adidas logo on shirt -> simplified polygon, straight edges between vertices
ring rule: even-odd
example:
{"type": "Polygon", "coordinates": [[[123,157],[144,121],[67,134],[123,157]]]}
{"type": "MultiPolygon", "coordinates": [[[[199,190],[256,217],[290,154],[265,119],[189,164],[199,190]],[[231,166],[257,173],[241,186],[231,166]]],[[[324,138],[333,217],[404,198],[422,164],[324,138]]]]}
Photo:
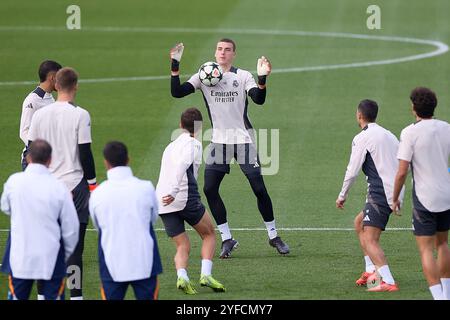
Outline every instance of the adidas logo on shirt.
{"type": "Polygon", "coordinates": [[[259,166],[257,159],[256,157],[255,159],[255,163],[253,167],[256,168],[260,167],[259,166]]]}
{"type": "Polygon", "coordinates": [[[366,215],[363,220],[364,221],[371,221],[368,215],[366,215]]]}

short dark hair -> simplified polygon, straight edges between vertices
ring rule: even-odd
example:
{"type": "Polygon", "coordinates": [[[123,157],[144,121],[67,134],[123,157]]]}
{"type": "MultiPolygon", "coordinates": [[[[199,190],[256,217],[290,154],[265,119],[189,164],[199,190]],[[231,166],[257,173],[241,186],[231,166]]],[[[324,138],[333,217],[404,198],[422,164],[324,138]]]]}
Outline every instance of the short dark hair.
{"type": "Polygon", "coordinates": [[[45,165],[51,158],[52,151],[52,147],[50,145],[47,141],[41,139],[37,139],[32,142],[31,143],[28,148],[28,155],[32,163],[36,163],[45,165]]]}
{"type": "Polygon", "coordinates": [[[58,85],[59,89],[65,91],[69,91],[71,90],[77,85],[78,81],[78,73],[72,68],[68,67],[64,67],[57,72],[56,77],[56,84],[58,85]]]}
{"type": "Polygon", "coordinates": [[[181,115],[181,126],[192,134],[195,132],[195,122],[198,121],[202,121],[202,115],[200,111],[196,108],[187,108],[181,115]]]}
{"type": "Polygon", "coordinates": [[[113,167],[122,166],[126,166],[128,163],[129,158],[128,157],[128,152],[127,148],[125,144],[119,141],[111,141],[106,144],[104,148],[103,153],[105,160],[113,167]]]}
{"type": "Polygon", "coordinates": [[[45,60],[40,64],[38,72],[39,78],[41,83],[46,81],[47,77],[50,72],[55,72],[59,71],[62,67],[60,64],[54,61],[50,60],[45,60]]]}
{"type": "Polygon", "coordinates": [[[429,118],[433,117],[435,109],[437,105],[437,98],[435,93],[431,89],[423,87],[418,87],[413,89],[410,95],[410,99],[413,105],[413,108],[417,115],[422,118],[429,118]]]}
{"type": "Polygon", "coordinates": [[[378,105],[375,101],[367,99],[365,99],[360,102],[358,106],[358,110],[362,115],[363,119],[369,122],[375,122],[377,117],[378,111],[378,105]]]}
{"type": "Polygon", "coordinates": [[[218,42],[222,42],[231,43],[233,46],[233,52],[236,51],[236,46],[235,42],[231,39],[227,38],[223,38],[218,41],[218,42]]]}

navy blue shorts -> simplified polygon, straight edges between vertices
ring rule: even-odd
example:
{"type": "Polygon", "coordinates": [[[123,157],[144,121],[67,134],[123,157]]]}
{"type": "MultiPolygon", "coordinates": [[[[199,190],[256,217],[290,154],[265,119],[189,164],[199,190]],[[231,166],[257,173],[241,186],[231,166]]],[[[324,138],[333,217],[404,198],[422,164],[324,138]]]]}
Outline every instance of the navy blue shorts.
{"type": "Polygon", "coordinates": [[[444,232],[450,230],[450,210],[438,213],[428,211],[420,210],[414,208],[412,218],[413,230],[414,236],[432,236],[436,234],[436,232],[444,232]]]}
{"type": "Polygon", "coordinates": [[[378,228],[384,231],[388,222],[391,212],[392,214],[392,209],[387,205],[382,205],[376,204],[372,202],[367,202],[363,210],[363,226],[370,226],[378,228]]]}
{"type": "Polygon", "coordinates": [[[166,232],[169,237],[174,237],[181,234],[185,232],[185,227],[184,222],[186,221],[189,225],[193,226],[199,223],[206,211],[204,205],[199,201],[197,206],[186,206],[186,208],[180,211],[163,214],[160,215],[160,217],[163,222],[166,232]]]}
{"type": "MultiPolygon", "coordinates": [[[[10,273],[9,278],[9,289],[8,300],[28,300],[32,289],[33,284],[35,280],[22,279],[14,278],[10,273]]],[[[44,295],[45,300],[64,300],[65,278],[56,278],[58,279],[44,280],[40,280],[41,290],[40,294],[44,295]]]]}
{"type": "Polygon", "coordinates": [[[103,300],[124,300],[128,286],[131,286],[133,289],[137,300],[157,300],[159,291],[159,281],[156,275],[149,278],[141,280],[126,282],[120,282],[108,281],[102,280],[102,284],[101,293],[103,300]]]}
{"type": "Polygon", "coordinates": [[[237,161],[241,169],[247,177],[261,176],[261,167],[259,158],[255,144],[223,144],[211,143],[208,147],[208,156],[206,161],[205,170],[214,170],[230,174],[230,164],[233,158],[237,161]]]}

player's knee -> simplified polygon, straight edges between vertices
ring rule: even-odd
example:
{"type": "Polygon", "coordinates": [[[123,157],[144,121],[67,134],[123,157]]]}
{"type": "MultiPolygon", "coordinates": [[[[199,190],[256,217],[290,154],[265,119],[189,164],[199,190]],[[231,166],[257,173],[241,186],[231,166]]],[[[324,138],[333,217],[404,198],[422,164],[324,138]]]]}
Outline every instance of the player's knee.
{"type": "Polygon", "coordinates": [[[189,253],[190,249],[190,245],[189,241],[184,241],[176,244],[176,246],[177,252],[182,253],[186,252],[189,253]]]}
{"type": "Polygon", "coordinates": [[[214,228],[212,224],[210,224],[206,230],[205,236],[206,235],[207,237],[211,237],[215,239],[215,232],[214,228]]]}
{"type": "Polygon", "coordinates": [[[442,241],[439,239],[437,239],[436,242],[436,248],[438,252],[446,253],[450,253],[450,249],[449,249],[447,241],[442,241]]]}
{"type": "Polygon", "coordinates": [[[268,197],[268,194],[266,189],[264,185],[265,184],[253,184],[252,186],[253,191],[257,198],[263,199],[264,198],[268,197]]]}
{"type": "Polygon", "coordinates": [[[372,236],[368,234],[366,234],[366,236],[364,238],[364,242],[365,244],[370,246],[374,246],[378,245],[378,240],[372,236]]]}

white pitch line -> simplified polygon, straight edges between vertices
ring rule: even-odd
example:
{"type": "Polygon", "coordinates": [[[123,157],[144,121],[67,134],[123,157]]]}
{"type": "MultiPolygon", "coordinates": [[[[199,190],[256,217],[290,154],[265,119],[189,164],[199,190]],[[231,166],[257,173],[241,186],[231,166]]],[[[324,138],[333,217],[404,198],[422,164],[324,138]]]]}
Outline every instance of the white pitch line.
{"type": "MultiPolygon", "coordinates": [[[[249,29],[245,30],[233,29],[211,29],[189,28],[157,28],[135,27],[82,27],[84,29],[70,32],[127,32],[136,33],[140,32],[149,33],[193,33],[214,34],[218,33],[225,34],[273,35],[282,36],[299,36],[322,37],[342,38],[410,43],[434,46],[436,50],[420,54],[390,59],[351,63],[302,67],[297,67],[273,69],[272,73],[291,73],[317,71],[365,67],[394,64],[419,60],[434,57],[446,53],[449,49],[448,45],[439,41],[406,37],[392,36],[382,36],[347,33],[323,32],[318,32],[287,30],[267,30],[249,29]]],[[[80,83],[97,83],[114,82],[137,81],[145,81],[164,80],[170,77],[166,75],[160,76],[119,77],[88,79],[81,79],[80,83]]],[[[56,31],[67,32],[67,28],[61,27],[37,26],[0,26],[0,32],[5,31],[56,31]]],[[[36,84],[36,81],[7,81],[0,82],[0,86],[5,86],[28,85],[36,84]]],[[[185,77],[188,75],[181,75],[185,77]]]]}
{"type": "MultiPolygon", "coordinates": [[[[296,227],[288,228],[290,227],[282,228],[277,228],[277,230],[282,231],[354,231],[354,228],[335,228],[323,227],[325,228],[317,227],[296,227]]],[[[229,230],[234,231],[266,231],[266,228],[232,228],[229,230]]],[[[413,229],[411,228],[386,228],[386,231],[410,231],[413,229]]],[[[0,232],[8,232],[11,230],[7,229],[0,229],[0,232]]],[[[155,231],[165,231],[165,229],[163,228],[156,228],[155,231]]],[[[96,231],[96,229],[86,229],[86,231],[96,231]]],[[[191,231],[194,229],[185,229],[191,231]]],[[[218,230],[217,227],[216,230],[218,230]]]]}

